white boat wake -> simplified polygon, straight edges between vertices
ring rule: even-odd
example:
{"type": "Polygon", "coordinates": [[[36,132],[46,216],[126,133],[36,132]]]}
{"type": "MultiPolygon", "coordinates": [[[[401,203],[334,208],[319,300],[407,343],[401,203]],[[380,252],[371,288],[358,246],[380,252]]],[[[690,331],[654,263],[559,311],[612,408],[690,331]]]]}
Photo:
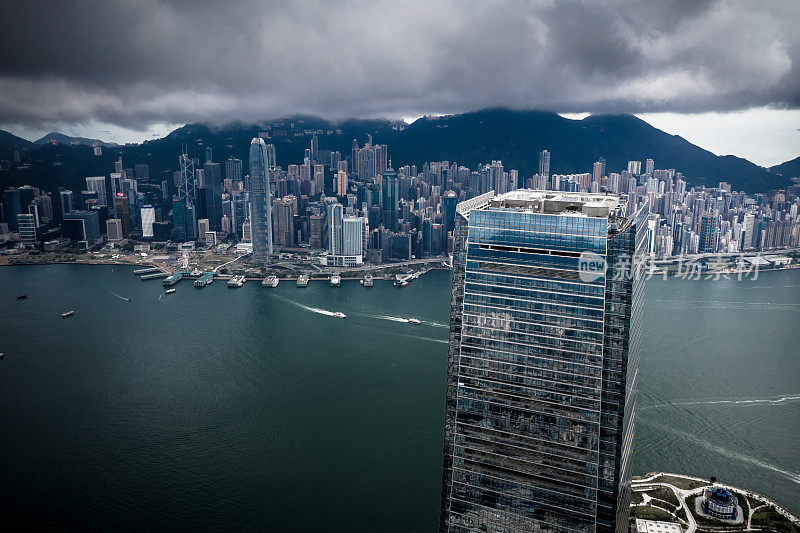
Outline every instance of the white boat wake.
{"type": "Polygon", "coordinates": [[[339,312],[329,311],[324,309],[313,307],[307,306],[299,303],[277,295],[271,295],[276,298],[296,306],[307,311],[327,316],[330,316],[339,318],[339,312]]]}
{"type": "Polygon", "coordinates": [[[132,300],[129,298],[127,298],[117,294],[115,292],[111,291],[112,294],[117,297],[123,300],[130,302],[132,300]]]}
{"type": "Polygon", "coordinates": [[[386,315],[377,315],[374,317],[383,320],[385,320],[397,322],[408,323],[408,319],[406,318],[392,316],[386,315]]]}
{"type": "MultiPolygon", "coordinates": [[[[406,318],[388,315],[367,315],[378,319],[397,322],[405,323],[409,323],[409,318],[406,318]]],[[[423,324],[434,327],[444,328],[448,328],[448,325],[433,321],[421,320],[420,319],[420,323],[423,324]]]]}
{"type": "Polygon", "coordinates": [[[741,398],[719,399],[696,400],[677,402],[668,402],[652,405],[643,405],[642,409],[653,409],[662,407],[683,406],[716,405],[782,405],[800,401],[800,394],[789,394],[781,396],[766,398],[741,398]]]}

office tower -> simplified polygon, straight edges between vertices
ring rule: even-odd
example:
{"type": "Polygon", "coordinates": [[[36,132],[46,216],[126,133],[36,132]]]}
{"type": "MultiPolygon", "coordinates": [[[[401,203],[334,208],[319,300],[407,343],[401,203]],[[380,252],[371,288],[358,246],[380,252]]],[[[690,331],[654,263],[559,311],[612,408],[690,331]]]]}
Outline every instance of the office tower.
{"type": "Polygon", "coordinates": [[[206,188],[206,215],[209,220],[212,230],[220,230],[222,214],[222,199],[223,189],[221,167],[220,163],[208,162],[204,166],[204,184],[206,188]]]}
{"type": "Polygon", "coordinates": [[[225,163],[225,175],[226,179],[234,180],[234,181],[242,179],[242,161],[237,158],[229,157],[225,163]]]}
{"type": "Polygon", "coordinates": [[[197,221],[198,231],[198,239],[206,242],[206,234],[211,232],[210,227],[210,221],[206,218],[202,218],[197,221]]]}
{"type": "Polygon", "coordinates": [[[606,158],[605,158],[601,156],[598,160],[601,164],[602,165],[601,172],[601,176],[606,176],[607,174],[607,165],[606,158]]]}
{"type": "Polygon", "coordinates": [[[538,174],[544,177],[545,180],[548,180],[550,176],[550,154],[548,150],[542,150],[539,155],[539,170],[538,174]]]}
{"type": "Polygon", "coordinates": [[[209,163],[213,161],[213,155],[212,148],[208,145],[205,149],[205,163],[209,163]]]}
{"type": "Polygon", "coordinates": [[[224,214],[221,223],[221,231],[226,234],[226,235],[231,233],[232,227],[232,225],[231,218],[224,214]]]}
{"type": "Polygon", "coordinates": [[[231,212],[232,218],[231,223],[232,227],[237,233],[240,238],[242,238],[242,225],[249,215],[249,197],[247,191],[234,191],[232,194],[231,205],[231,212]]]}
{"type": "Polygon", "coordinates": [[[72,190],[67,190],[59,187],[59,199],[62,219],[64,214],[74,210],[74,194],[72,190]]]}
{"type": "Polygon", "coordinates": [[[652,176],[654,172],[654,161],[655,160],[647,158],[645,162],[645,173],[652,176]]]}
{"type": "Polygon", "coordinates": [[[31,205],[36,207],[40,223],[47,223],[54,219],[54,215],[52,203],[52,200],[49,193],[44,193],[35,197],[31,205]]]}
{"type": "Polygon", "coordinates": [[[86,177],[87,190],[97,193],[98,205],[107,206],[108,204],[106,188],[106,178],[103,176],[98,176],[94,177],[86,177]]]}
{"type": "Polygon", "coordinates": [[[446,532],[495,531],[627,532],[630,495],[630,460],[640,339],[643,291],[640,263],[643,225],[648,213],[646,206],[632,218],[623,217],[624,200],[615,195],[520,190],[494,197],[490,192],[457,205],[446,401],[444,463],[440,527],[446,532]]]}
{"type": "MultiPolygon", "coordinates": [[[[346,257],[355,258],[353,262],[359,264],[362,262],[363,254],[363,237],[364,219],[361,217],[347,217],[342,220],[342,234],[343,246],[341,254],[346,257]]],[[[345,266],[351,266],[346,263],[345,266]]]]}
{"type": "Polygon", "coordinates": [[[130,236],[131,226],[130,205],[129,198],[120,192],[115,198],[114,203],[116,217],[121,220],[123,237],[127,237],[130,236]]]}
{"type": "Polygon", "coordinates": [[[22,211],[22,201],[20,191],[12,187],[10,187],[4,191],[4,203],[6,220],[8,221],[10,231],[14,232],[18,231],[18,216],[22,211]]]}
{"type": "Polygon", "coordinates": [[[155,207],[151,205],[145,205],[140,209],[141,214],[142,236],[146,238],[147,237],[153,237],[153,225],[155,221],[155,207]]]}
{"type": "Polygon", "coordinates": [[[752,250],[753,246],[753,240],[754,230],[756,226],[756,218],[754,214],[749,213],[744,216],[742,227],[742,236],[740,246],[740,251],[752,250]]]}
{"type": "Polygon", "coordinates": [[[313,134],[310,143],[310,158],[313,163],[320,163],[319,158],[318,138],[316,134],[313,134]]]}
{"type": "Polygon", "coordinates": [[[296,246],[295,216],[297,215],[297,198],[293,195],[287,195],[282,198],[274,200],[274,217],[275,239],[278,244],[284,247],[292,247],[296,246]]]}
{"type": "Polygon", "coordinates": [[[196,216],[194,208],[185,198],[175,197],[173,200],[173,205],[172,209],[173,215],[173,220],[174,240],[177,242],[187,242],[196,240],[197,236],[196,229],[196,216]]]}
{"type": "Polygon", "coordinates": [[[267,170],[271,172],[276,170],[277,168],[276,148],[274,144],[266,144],[266,158],[267,170]]]}
{"type": "Polygon", "coordinates": [[[446,234],[454,230],[456,208],[458,201],[458,195],[453,191],[447,191],[442,201],[444,210],[444,230],[446,234]]]}
{"type": "Polygon", "coordinates": [[[251,226],[251,233],[253,245],[253,260],[264,264],[273,253],[272,212],[272,203],[268,175],[266,146],[262,138],[256,137],[251,142],[249,158],[250,170],[250,194],[251,206],[250,210],[251,226]]]}
{"type": "Polygon", "coordinates": [[[17,216],[18,228],[20,241],[23,247],[28,248],[34,248],[36,245],[36,226],[35,215],[30,213],[19,213],[17,216]]]}
{"type": "Polygon", "coordinates": [[[117,218],[113,218],[106,221],[106,229],[107,237],[108,241],[113,242],[118,241],[123,239],[122,221],[117,218]]]}
{"type": "Polygon", "coordinates": [[[315,249],[322,249],[323,235],[324,217],[319,214],[314,214],[309,217],[309,247],[315,249]]]}
{"type": "Polygon", "coordinates": [[[342,225],[343,217],[343,206],[338,203],[329,203],[327,206],[327,214],[328,252],[332,255],[342,255],[343,245],[342,225]]]}
{"type": "Polygon", "coordinates": [[[633,175],[640,175],[641,173],[641,161],[629,161],[628,164],[627,168],[627,172],[633,175]]]}
{"type": "Polygon", "coordinates": [[[348,182],[348,177],[346,171],[340,170],[337,172],[336,185],[336,194],[339,196],[344,196],[347,194],[348,182]]]}
{"type": "Polygon", "coordinates": [[[383,173],[382,186],[382,214],[384,227],[393,232],[397,230],[398,220],[399,198],[399,184],[396,172],[393,168],[389,168],[383,173]]]}
{"type": "Polygon", "coordinates": [[[62,234],[66,237],[74,241],[85,241],[89,247],[101,238],[99,214],[97,211],[76,210],[64,215],[62,222],[62,234]]]}

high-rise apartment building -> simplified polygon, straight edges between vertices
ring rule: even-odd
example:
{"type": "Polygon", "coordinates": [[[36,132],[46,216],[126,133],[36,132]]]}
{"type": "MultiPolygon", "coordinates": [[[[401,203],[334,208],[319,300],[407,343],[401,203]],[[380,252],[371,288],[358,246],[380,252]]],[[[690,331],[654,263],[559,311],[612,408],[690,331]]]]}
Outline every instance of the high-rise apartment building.
{"type": "Polygon", "coordinates": [[[630,464],[643,298],[640,263],[647,206],[627,219],[624,196],[519,190],[497,196],[492,192],[457,204],[446,405],[441,530],[449,532],[488,531],[627,532],[630,495],[630,464]]]}
{"type": "Polygon", "coordinates": [[[548,150],[542,150],[539,155],[539,170],[538,174],[548,181],[550,174],[550,154],[548,150]]]}
{"type": "Polygon", "coordinates": [[[263,139],[256,137],[251,142],[249,158],[250,168],[250,194],[251,206],[250,213],[253,248],[253,260],[264,264],[273,253],[272,228],[272,216],[271,211],[272,204],[269,184],[267,164],[267,150],[263,139]]]}
{"type": "Polygon", "coordinates": [[[336,194],[339,196],[345,196],[347,193],[348,183],[348,179],[347,172],[342,170],[338,170],[336,177],[336,194]]]}

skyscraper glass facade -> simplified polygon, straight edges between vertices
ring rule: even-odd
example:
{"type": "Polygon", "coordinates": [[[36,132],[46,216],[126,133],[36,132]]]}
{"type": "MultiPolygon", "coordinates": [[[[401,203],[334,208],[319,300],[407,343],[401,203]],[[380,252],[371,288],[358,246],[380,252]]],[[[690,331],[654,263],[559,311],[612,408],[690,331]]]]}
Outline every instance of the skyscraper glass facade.
{"type": "Polygon", "coordinates": [[[626,531],[630,489],[630,458],[641,318],[642,291],[637,258],[642,251],[645,207],[633,218],[624,218],[625,205],[618,196],[598,194],[563,194],[541,191],[519,190],[496,197],[491,193],[463,202],[457,207],[447,387],[441,531],[552,531],[575,532],[626,531]]]}
{"type": "Polygon", "coordinates": [[[251,210],[250,214],[253,249],[253,260],[265,264],[273,251],[272,236],[271,202],[267,169],[267,161],[266,146],[262,138],[254,138],[251,143],[249,156],[250,170],[250,190],[251,210]]]}

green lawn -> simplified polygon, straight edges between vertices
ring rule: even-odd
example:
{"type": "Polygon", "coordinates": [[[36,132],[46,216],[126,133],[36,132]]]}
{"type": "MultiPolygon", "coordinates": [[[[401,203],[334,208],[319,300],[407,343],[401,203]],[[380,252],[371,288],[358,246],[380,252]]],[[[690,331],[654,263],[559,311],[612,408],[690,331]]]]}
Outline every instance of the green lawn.
{"type": "Polygon", "coordinates": [[[664,510],[658,507],[646,506],[634,506],[630,508],[630,516],[633,518],[637,518],[649,520],[664,521],[673,521],[675,520],[671,514],[664,510]]]}
{"type": "Polygon", "coordinates": [[[764,508],[753,514],[752,521],[752,526],[764,528],[770,531],[784,532],[789,533],[800,533],[800,529],[772,508],[764,508]]]}

